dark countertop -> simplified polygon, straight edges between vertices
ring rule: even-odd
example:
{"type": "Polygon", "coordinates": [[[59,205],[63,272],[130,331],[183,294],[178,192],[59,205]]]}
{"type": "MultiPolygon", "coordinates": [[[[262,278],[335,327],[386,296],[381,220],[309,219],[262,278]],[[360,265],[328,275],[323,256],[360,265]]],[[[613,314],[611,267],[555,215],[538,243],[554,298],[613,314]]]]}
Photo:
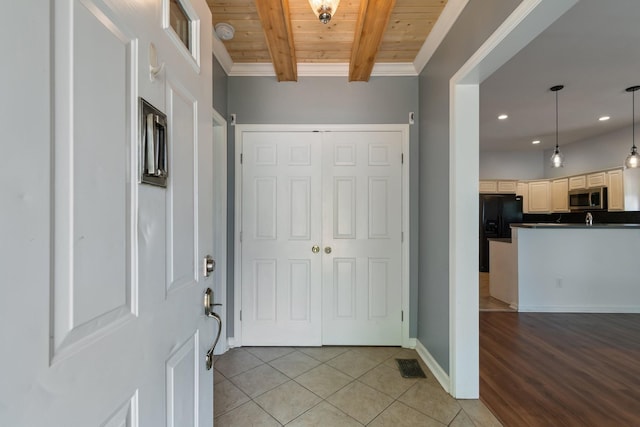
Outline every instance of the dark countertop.
{"type": "Polygon", "coordinates": [[[512,239],[510,238],[488,238],[487,240],[491,242],[491,241],[496,242],[508,243],[512,243],[512,239]]]}
{"type": "Polygon", "coordinates": [[[640,224],[627,224],[605,223],[595,223],[592,225],[587,225],[583,223],[514,223],[510,227],[519,228],[528,228],[551,229],[555,228],[572,229],[640,229],[640,224]]]}

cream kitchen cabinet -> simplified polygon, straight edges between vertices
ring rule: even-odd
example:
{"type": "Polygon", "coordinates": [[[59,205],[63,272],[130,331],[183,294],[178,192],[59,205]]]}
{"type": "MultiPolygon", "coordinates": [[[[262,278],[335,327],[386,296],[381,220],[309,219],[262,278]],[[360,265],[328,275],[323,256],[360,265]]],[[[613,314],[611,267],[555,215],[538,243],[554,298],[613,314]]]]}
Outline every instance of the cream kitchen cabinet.
{"type": "Polygon", "coordinates": [[[622,169],[607,171],[608,189],[608,211],[623,211],[625,207],[624,201],[625,201],[623,174],[623,170],[622,169]]]}
{"type": "Polygon", "coordinates": [[[515,194],[516,192],[517,181],[511,180],[479,180],[479,193],[498,193],[515,194]]]}
{"type": "Polygon", "coordinates": [[[602,187],[607,186],[607,172],[599,172],[586,175],[587,188],[602,187]]]}
{"type": "Polygon", "coordinates": [[[517,181],[498,181],[498,193],[504,193],[515,194],[517,189],[517,181]]]}
{"type": "Polygon", "coordinates": [[[497,181],[493,180],[482,180],[480,181],[479,182],[479,192],[482,193],[497,193],[497,187],[498,189],[497,181]]]}
{"type": "Polygon", "coordinates": [[[522,205],[523,213],[527,213],[529,212],[528,208],[529,194],[529,183],[527,182],[518,182],[517,185],[516,191],[516,195],[521,196],[522,198],[522,205]]]}
{"type": "Polygon", "coordinates": [[[546,213],[551,211],[551,202],[550,181],[533,181],[529,183],[529,196],[528,209],[529,213],[546,213]]]}
{"type": "Polygon", "coordinates": [[[556,179],[551,182],[551,210],[554,212],[569,212],[568,199],[569,181],[566,177],[561,179],[556,179]]]}
{"type": "Polygon", "coordinates": [[[584,175],[577,175],[579,176],[575,176],[569,177],[568,189],[570,190],[581,189],[585,189],[586,187],[586,176],[584,175]]]}

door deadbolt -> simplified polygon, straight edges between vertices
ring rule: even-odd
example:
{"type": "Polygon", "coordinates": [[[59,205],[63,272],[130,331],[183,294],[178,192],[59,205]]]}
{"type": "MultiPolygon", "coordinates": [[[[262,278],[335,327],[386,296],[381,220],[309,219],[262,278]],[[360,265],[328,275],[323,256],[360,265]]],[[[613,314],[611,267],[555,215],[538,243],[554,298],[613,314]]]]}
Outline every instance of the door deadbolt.
{"type": "Polygon", "coordinates": [[[330,254],[332,252],[332,248],[328,246],[324,248],[324,251],[326,254],[330,254]]]}
{"type": "Polygon", "coordinates": [[[321,248],[317,245],[313,245],[315,246],[312,246],[312,252],[315,254],[319,253],[320,249],[321,248]]]}
{"type": "Polygon", "coordinates": [[[215,270],[215,266],[216,264],[214,259],[209,255],[208,255],[204,257],[203,266],[203,271],[204,277],[209,277],[211,273],[215,270]]]}

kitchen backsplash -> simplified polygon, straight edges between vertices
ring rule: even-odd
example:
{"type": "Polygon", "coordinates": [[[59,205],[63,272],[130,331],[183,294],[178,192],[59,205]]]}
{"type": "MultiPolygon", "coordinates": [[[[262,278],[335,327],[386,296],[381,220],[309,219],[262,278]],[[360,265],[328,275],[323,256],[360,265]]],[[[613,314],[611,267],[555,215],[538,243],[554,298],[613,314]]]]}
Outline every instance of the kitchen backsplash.
{"type": "MultiPolygon", "coordinates": [[[[570,223],[584,223],[587,210],[584,212],[558,213],[542,214],[523,214],[523,223],[545,223],[549,222],[570,223]]],[[[605,211],[591,211],[594,223],[617,223],[640,224],[640,211],[609,212],[605,211]]]]}

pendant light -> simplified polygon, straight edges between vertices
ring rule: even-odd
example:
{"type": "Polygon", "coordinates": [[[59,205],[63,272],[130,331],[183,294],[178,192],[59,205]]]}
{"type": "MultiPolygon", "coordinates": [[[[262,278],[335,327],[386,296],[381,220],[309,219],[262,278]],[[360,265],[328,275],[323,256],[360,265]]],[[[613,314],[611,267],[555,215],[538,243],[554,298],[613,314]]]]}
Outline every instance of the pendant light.
{"type": "Polygon", "coordinates": [[[635,93],[640,87],[640,86],[627,87],[626,91],[632,93],[632,144],[631,153],[627,157],[625,161],[625,168],[636,168],[640,167],[640,155],[637,151],[637,148],[635,144],[635,93]]]}
{"type": "Polygon", "coordinates": [[[558,91],[562,90],[565,87],[562,85],[557,85],[550,88],[551,91],[555,92],[556,98],[556,142],[554,152],[550,159],[552,169],[553,168],[558,168],[564,166],[564,155],[560,152],[558,142],[558,91]]]}
{"type": "Polygon", "coordinates": [[[335,13],[337,9],[340,0],[308,0],[314,12],[318,18],[322,23],[327,24],[335,13]]]}

